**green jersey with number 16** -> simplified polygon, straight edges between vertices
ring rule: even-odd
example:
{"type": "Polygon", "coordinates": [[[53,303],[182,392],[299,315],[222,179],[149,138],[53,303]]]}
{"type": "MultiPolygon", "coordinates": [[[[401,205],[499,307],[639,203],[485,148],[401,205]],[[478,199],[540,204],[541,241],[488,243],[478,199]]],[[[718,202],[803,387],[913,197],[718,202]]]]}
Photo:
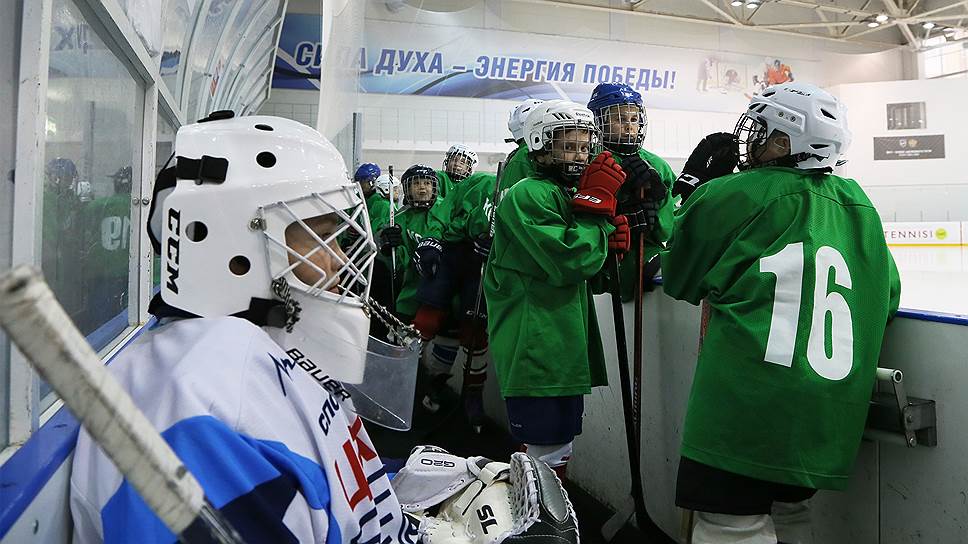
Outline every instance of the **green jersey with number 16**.
{"type": "Polygon", "coordinates": [[[844,489],[862,436],[885,326],[898,307],[900,279],[884,238],[880,217],[856,181],[822,173],[786,168],[760,168],[716,179],[699,188],[676,214],[673,233],[661,262],[666,294],[696,304],[706,297],[712,310],[692,386],[683,434],[682,455],[702,463],[753,478],[813,488],[844,489]]]}

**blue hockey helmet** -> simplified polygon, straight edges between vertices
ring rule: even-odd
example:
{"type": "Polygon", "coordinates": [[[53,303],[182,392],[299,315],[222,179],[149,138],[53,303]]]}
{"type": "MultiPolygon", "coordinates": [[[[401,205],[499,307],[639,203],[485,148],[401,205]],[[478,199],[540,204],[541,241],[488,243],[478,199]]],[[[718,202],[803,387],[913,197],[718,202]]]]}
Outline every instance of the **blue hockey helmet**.
{"type": "Polygon", "coordinates": [[[631,154],[636,152],[643,143],[647,127],[647,118],[641,94],[628,85],[621,83],[600,83],[593,91],[587,106],[594,114],[598,127],[602,134],[602,142],[608,150],[621,154],[631,154]]]}
{"type": "Polygon", "coordinates": [[[354,175],[354,181],[358,183],[367,182],[373,183],[381,174],[381,170],[379,166],[373,163],[364,163],[358,167],[354,175]]]}

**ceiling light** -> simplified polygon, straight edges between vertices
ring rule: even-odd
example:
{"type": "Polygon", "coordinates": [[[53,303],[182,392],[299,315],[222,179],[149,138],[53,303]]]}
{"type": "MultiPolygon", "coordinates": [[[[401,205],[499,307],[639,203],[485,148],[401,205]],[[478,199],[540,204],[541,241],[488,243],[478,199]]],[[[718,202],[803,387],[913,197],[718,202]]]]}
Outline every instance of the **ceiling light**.
{"type": "Polygon", "coordinates": [[[869,28],[875,28],[880,26],[880,23],[875,20],[872,20],[866,23],[869,28]]]}
{"type": "Polygon", "coordinates": [[[876,22],[883,23],[887,21],[888,21],[889,17],[887,15],[883,14],[878,14],[875,18],[876,22]]]}
{"type": "Polygon", "coordinates": [[[922,28],[926,30],[930,30],[936,27],[936,24],[932,22],[925,22],[922,24],[922,28]]]}
{"type": "Polygon", "coordinates": [[[743,5],[743,0],[734,0],[729,4],[734,7],[738,7],[743,5]]]}

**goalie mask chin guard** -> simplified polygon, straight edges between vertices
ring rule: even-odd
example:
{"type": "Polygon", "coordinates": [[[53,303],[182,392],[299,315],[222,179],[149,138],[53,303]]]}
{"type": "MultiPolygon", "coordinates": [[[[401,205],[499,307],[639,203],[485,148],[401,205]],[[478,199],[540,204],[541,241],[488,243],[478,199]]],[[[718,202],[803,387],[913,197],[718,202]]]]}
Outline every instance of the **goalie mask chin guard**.
{"type": "Polygon", "coordinates": [[[459,182],[470,176],[478,163],[478,154],[462,144],[455,144],[448,149],[441,167],[455,182],[459,182]]]}
{"type": "Polygon", "coordinates": [[[765,166],[786,166],[805,170],[830,169],[844,163],[840,159],[849,147],[851,140],[851,134],[847,127],[846,108],[838,99],[823,89],[810,84],[795,82],[768,87],[759,95],[753,97],[746,112],[738,120],[734,132],[740,146],[739,170],[765,166]],[[777,130],[788,136],[790,144],[789,155],[763,162],[757,160],[757,150],[767,144],[768,140],[777,130]]]}
{"type": "Polygon", "coordinates": [[[236,315],[258,306],[267,307],[266,331],[290,356],[305,358],[331,379],[357,384],[363,377],[370,317],[363,311],[376,247],[371,235],[364,200],[358,185],[349,179],[341,156],[328,140],[309,127],[281,118],[253,116],[183,126],[176,137],[177,181],[153,211],[162,215],[149,223],[161,226],[161,298],[172,307],[202,317],[236,315]],[[288,235],[301,239],[297,251],[288,235]],[[355,240],[341,249],[338,240],[355,240]]]}

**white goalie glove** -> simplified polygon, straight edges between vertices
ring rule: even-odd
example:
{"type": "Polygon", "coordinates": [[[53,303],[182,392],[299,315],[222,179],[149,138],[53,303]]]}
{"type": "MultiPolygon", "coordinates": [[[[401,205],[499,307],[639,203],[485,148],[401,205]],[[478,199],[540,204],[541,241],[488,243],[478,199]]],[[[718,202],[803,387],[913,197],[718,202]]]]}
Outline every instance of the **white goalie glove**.
{"type": "Polygon", "coordinates": [[[540,544],[549,543],[562,544],[579,542],[577,519],[566,492],[554,472],[544,463],[524,453],[513,453],[509,463],[500,463],[481,457],[462,458],[432,446],[417,446],[411,453],[405,466],[391,482],[403,509],[419,520],[419,532],[425,544],[483,544],[516,543],[540,544]]]}

